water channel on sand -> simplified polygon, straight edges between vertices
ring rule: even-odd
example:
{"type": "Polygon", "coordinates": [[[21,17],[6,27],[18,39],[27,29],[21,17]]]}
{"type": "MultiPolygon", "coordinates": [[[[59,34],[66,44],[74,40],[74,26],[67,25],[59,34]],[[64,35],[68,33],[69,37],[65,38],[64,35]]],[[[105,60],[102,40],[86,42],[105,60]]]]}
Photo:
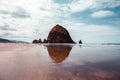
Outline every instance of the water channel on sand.
{"type": "Polygon", "coordinates": [[[80,45],[76,44],[8,44],[0,43],[0,80],[120,80],[120,45],[109,45],[93,44],[95,45],[87,44],[80,45]]]}

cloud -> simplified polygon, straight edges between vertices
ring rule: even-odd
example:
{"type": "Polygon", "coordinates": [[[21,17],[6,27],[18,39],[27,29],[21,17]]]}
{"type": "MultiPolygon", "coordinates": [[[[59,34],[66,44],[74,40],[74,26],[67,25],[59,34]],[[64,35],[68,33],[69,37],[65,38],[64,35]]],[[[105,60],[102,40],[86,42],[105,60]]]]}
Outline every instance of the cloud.
{"type": "Polygon", "coordinates": [[[16,29],[12,28],[7,24],[3,24],[5,25],[0,25],[0,30],[7,31],[18,31],[16,29]]]}
{"type": "Polygon", "coordinates": [[[70,5],[71,11],[74,12],[79,12],[84,11],[90,9],[94,9],[92,10],[97,9],[103,9],[112,8],[119,7],[120,5],[120,0],[73,0],[70,5]]]}
{"type": "Polygon", "coordinates": [[[70,5],[71,10],[72,12],[76,12],[83,11],[87,9],[92,5],[93,5],[93,0],[73,0],[73,1],[70,5]]]}
{"type": "Polygon", "coordinates": [[[16,7],[16,10],[14,11],[4,10],[0,10],[0,14],[2,14],[6,16],[7,15],[14,18],[26,18],[30,17],[29,13],[28,13],[21,7],[16,7]]]}
{"type": "Polygon", "coordinates": [[[0,37],[6,37],[6,38],[14,34],[10,33],[11,32],[3,32],[5,33],[1,33],[0,37]]]}
{"type": "Polygon", "coordinates": [[[8,11],[0,10],[0,13],[3,14],[10,14],[8,11]]]}
{"type": "Polygon", "coordinates": [[[21,7],[18,7],[17,6],[16,11],[12,12],[11,15],[12,17],[17,18],[27,18],[31,16],[21,7]]]}
{"type": "Polygon", "coordinates": [[[112,11],[106,10],[100,10],[102,11],[95,12],[90,15],[94,18],[101,18],[114,16],[117,14],[112,11]]]}
{"type": "Polygon", "coordinates": [[[109,8],[113,8],[120,7],[120,0],[94,0],[95,2],[93,6],[91,7],[101,9],[109,8]]]}
{"type": "MultiPolygon", "coordinates": [[[[72,37],[75,41],[79,40],[79,38],[83,38],[85,36],[90,37],[86,35],[90,35],[97,34],[91,37],[93,37],[102,34],[99,32],[103,32],[105,34],[110,33],[107,29],[111,31],[113,30],[114,31],[110,34],[119,34],[117,33],[119,29],[118,30],[115,28],[110,28],[114,26],[112,26],[106,25],[108,24],[102,25],[92,24],[85,23],[80,20],[75,19],[80,17],[82,16],[78,16],[75,18],[71,15],[77,12],[81,12],[87,10],[91,10],[91,12],[95,11],[103,11],[104,8],[104,11],[109,11],[105,8],[114,8],[120,6],[120,1],[118,0],[65,0],[65,3],[64,0],[58,0],[60,1],[56,0],[56,3],[55,0],[16,0],[3,0],[1,1],[0,2],[0,26],[0,35],[2,35],[10,39],[11,39],[12,36],[12,39],[31,41],[30,42],[34,39],[36,39],[43,38],[41,39],[47,38],[48,33],[53,26],[57,24],[60,24],[66,28],[70,33],[72,37]],[[10,34],[9,36],[5,36],[6,33],[6,35],[10,34]],[[4,24],[1,23],[6,23],[6,25],[4,24]],[[8,33],[5,32],[7,31],[8,33]],[[5,27],[6,26],[8,27],[5,27]],[[107,26],[109,27],[106,27],[107,26]]],[[[104,16],[104,17],[108,17],[108,14],[106,12],[107,16],[104,16]]],[[[91,16],[89,19],[93,20],[92,19],[91,16]]],[[[84,16],[88,15],[90,14],[86,14],[84,16]]],[[[92,13],[94,14],[96,12],[92,13]]],[[[111,15],[109,15],[109,16],[113,16],[111,15]]],[[[84,20],[86,19],[85,17],[84,20]]],[[[102,17],[103,18],[103,15],[102,17]]],[[[87,39],[88,41],[88,38],[87,39]]]]}

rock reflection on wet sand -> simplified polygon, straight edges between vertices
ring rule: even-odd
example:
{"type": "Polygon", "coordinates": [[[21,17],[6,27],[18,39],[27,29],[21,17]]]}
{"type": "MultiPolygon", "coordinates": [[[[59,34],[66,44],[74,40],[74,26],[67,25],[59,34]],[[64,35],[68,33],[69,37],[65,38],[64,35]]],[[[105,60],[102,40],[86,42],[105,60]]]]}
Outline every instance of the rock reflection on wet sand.
{"type": "Polygon", "coordinates": [[[51,57],[51,60],[52,58],[54,62],[59,63],[60,63],[65,60],[68,56],[72,48],[72,46],[64,45],[48,45],[46,46],[50,57],[51,57]]]}
{"type": "Polygon", "coordinates": [[[120,80],[120,62],[119,64],[120,58],[120,46],[112,46],[94,47],[86,47],[88,46],[83,47],[79,47],[79,45],[75,45],[73,48],[71,45],[58,46],[60,45],[46,45],[48,46],[33,44],[2,44],[1,42],[0,47],[0,80],[120,80]]]}

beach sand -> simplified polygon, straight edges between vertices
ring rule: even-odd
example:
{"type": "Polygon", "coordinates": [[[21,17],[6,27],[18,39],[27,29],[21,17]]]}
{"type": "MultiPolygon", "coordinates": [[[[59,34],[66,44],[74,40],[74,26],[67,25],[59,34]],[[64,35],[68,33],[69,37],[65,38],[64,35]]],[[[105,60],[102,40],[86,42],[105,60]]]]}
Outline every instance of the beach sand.
{"type": "Polygon", "coordinates": [[[110,56],[109,51],[110,50],[105,47],[98,47],[96,51],[92,48],[86,47],[81,48],[80,46],[74,46],[74,48],[73,50],[71,46],[47,46],[36,44],[15,44],[9,43],[3,44],[5,43],[0,43],[0,80],[120,80],[120,64],[119,62],[120,56],[119,52],[120,48],[118,47],[116,48],[112,47],[113,51],[115,54],[114,56],[113,52],[110,56]],[[102,54],[97,55],[98,51],[102,54]],[[107,54],[108,58],[102,56],[106,56],[107,54]],[[104,52],[105,50],[106,52],[106,53],[104,52]],[[88,50],[90,51],[85,51],[88,50]],[[113,54],[113,58],[112,56],[113,54]]]}

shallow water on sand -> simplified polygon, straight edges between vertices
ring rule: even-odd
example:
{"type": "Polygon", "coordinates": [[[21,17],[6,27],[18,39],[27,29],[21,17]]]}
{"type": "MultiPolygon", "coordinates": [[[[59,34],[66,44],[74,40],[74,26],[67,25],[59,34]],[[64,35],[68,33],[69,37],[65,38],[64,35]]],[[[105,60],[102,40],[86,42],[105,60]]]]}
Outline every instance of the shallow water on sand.
{"type": "Polygon", "coordinates": [[[0,80],[120,80],[120,45],[110,44],[111,45],[105,44],[81,44],[83,45],[73,44],[5,44],[1,43],[0,46],[0,80]]]}

